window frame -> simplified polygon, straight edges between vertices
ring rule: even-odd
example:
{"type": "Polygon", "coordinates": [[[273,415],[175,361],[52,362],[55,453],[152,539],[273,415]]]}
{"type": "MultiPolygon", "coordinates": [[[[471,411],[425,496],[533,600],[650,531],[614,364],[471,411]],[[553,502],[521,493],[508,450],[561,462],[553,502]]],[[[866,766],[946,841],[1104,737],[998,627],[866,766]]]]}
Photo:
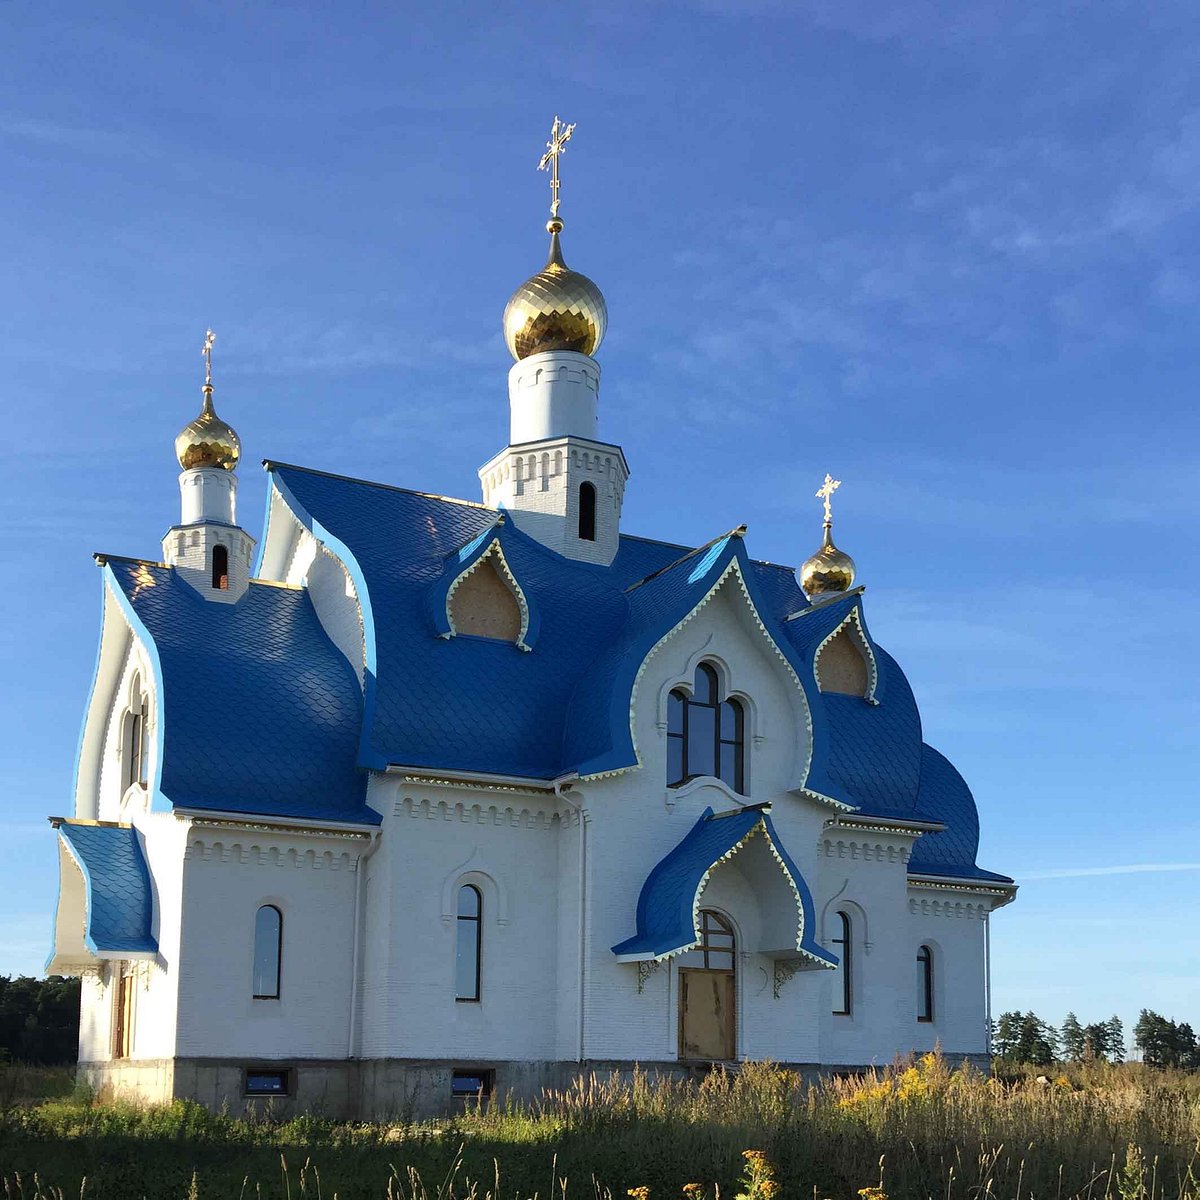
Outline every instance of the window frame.
{"type": "Polygon", "coordinates": [[[932,947],[924,943],[919,946],[916,957],[919,971],[917,1005],[917,1023],[933,1023],[935,1018],[934,975],[934,957],[932,947]]]}
{"type": "Polygon", "coordinates": [[[451,1069],[451,1103],[467,1108],[473,1103],[481,1107],[486,1106],[490,1101],[495,1088],[495,1068],[475,1068],[459,1066],[451,1069]],[[478,1077],[482,1085],[478,1090],[470,1092],[459,1092],[455,1090],[455,1081],[478,1077]]]}
{"type": "Polygon", "coordinates": [[[853,921],[849,913],[840,909],[835,911],[834,915],[839,922],[838,936],[829,937],[830,946],[840,947],[839,958],[839,977],[835,980],[840,994],[834,1001],[840,1001],[840,1005],[832,1009],[832,1016],[853,1016],[854,985],[853,976],[853,921]]]}
{"type": "Polygon", "coordinates": [[[703,954],[703,969],[707,970],[736,972],[737,956],[737,935],[732,923],[725,915],[714,909],[701,909],[699,914],[701,921],[700,942],[696,949],[703,954]],[[729,956],[729,966],[713,965],[710,961],[710,956],[729,956]],[[713,934],[729,938],[730,946],[714,945],[710,939],[713,934]]]}
{"type": "Polygon", "coordinates": [[[293,1068],[272,1066],[256,1067],[248,1066],[243,1069],[243,1097],[250,1098],[290,1097],[293,1093],[295,1072],[293,1068]],[[250,1083],[251,1077],[281,1077],[283,1085],[282,1090],[251,1088],[250,1083]]]}
{"type": "Polygon", "coordinates": [[[211,590],[229,590],[229,549],[224,545],[219,543],[213,546],[211,557],[211,590]]]}
{"type": "Polygon", "coordinates": [[[277,920],[274,960],[275,988],[274,993],[262,993],[252,990],[252,1000],[280,1000],[282,993],[282,962],[284,917],[281,909],[277,904],[268,902],[258,906],[255,912],[255,922],[253,944],[252,975],[252,989],[257,986],[259,939],[258,920],[261,913],[268,909],[275,913],[277,920]]]}
{"type": "Polygon", "coordinates": [[[580,483],[577,495],[578,511],[577,534],[580,540],[596,542],[598,497],[596,486],[590,481],[585,480],[580,483]]]}
{"type": "MultiPolygon", "coordinates": [[[[668,787],[679,787],[697,778],[711,777],[720,779],[738,795],[746,795],[746,706],[738,696],[723,695],[722,676],[712,663],[703,661],[696,666],[691,694],[681,687],[673,687],[668,694],[667,725],[668,749],[668,787]],[[713,730],[711,770],[693,770],[692,756],[700,758],[700,747],[693,742],[692,727],[692,709],[704,709],[710,712],[713,730]],[[723,774],[722,751],[727,748],[732,751],[732,781],[723,774]],[[723,717],[727,710],[733,714],[734,735],[726,738],[723,733],[723,717]],[[678,775],[671,768],[671,740],[680,744],[678,775]],[[706,691],[712,700],[698,699],[702,674],[707,680],[706,691]],[[680,714],[678,731],[672,729],[673,707],[677,703],[680,714]]],[[[709,766],[706,746],[700,766],[709,766]]]]}
{"type": "Polygon", "coordinates": [[[484,901],[482,889],[476,884],[471,882],[465,882],[460,884],[455,893],[455,1003],[480,1003],[482,995],[482,936],[484,901]],[[463,930],[464,923],[474,923],[474,995],[459,995],[458,957],[462,948],[463,930]],[[468,889],[475,894],[476,902],[476,915],[463,915],[460,910],[463,891],[468,889]]]}

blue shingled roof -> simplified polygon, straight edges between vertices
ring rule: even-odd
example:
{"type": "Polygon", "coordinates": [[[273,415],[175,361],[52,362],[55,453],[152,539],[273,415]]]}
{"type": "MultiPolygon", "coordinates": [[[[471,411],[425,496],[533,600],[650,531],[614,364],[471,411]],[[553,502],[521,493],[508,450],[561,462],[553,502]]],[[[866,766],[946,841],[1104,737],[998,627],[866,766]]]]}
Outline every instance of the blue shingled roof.
{"type": "Polygon", "coordinates": [[[206,601],[167,567],[114,558],[104,567],[129,619],[142,632],[156,662],[160,719],[157,723],[161,768],[155,792],[173,805],[199,809],[377,824],[381,818],[364,803],[366,776],[355,764],[362,703],[355,673],[324,632],[306,591],[253,582],[237,604],[206,601]]]}
{"type": "Polygon", "coordinates": [[[797,923],[797,949],[825,964],[836,965],[838,959],[818,945],[814,936],[813,902],[806,882],[781,842],[769,816],[758,807],[718,816],[708,807],[684,837],[651,871],[641,890],[637,906],[635,935],[612,947],[613,953],[625,961],[658,958],[676,953],[695,945],[694,908],[697,896],[709,871],[760,823],[798,890],[802,904],[797,923]]]}
{"type": "Polygon", "coordinates": [[[156,953],[159,946],[152,934],[152,897],[149,873],[136,831],[130,827],[99,826],[65,822],[58,827],[59,835],[85,879],[86,913],[84,944],[94,953],[156,953]]]}

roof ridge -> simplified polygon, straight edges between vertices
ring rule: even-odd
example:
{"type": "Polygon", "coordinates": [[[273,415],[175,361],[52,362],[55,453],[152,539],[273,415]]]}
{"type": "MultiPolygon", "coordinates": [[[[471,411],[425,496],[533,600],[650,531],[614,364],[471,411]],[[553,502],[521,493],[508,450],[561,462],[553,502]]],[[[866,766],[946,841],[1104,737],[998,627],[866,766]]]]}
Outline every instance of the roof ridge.
{"type": "Polygon", "coordinates": [[[158,560],[146,559],[141,557],[94,552],[92,556],[99,566],[103,566],[111,562],[126,562],[169,569],[168,564],[158,560]]]}
{"type": "Polygon", "coordinates": [[[722,541],[734,537],[743,538],[748,526],[742,524],[727,532],[711,539],[706,543],[692,549],[679,558],[657,569],[641,579],[628,586],[624,590],[626,594],[659,576],[669,571],[696,556],[706,551],[722,541]]]}
{"type": "Polygon", "coordinates": [[[279,467],[374,488],[392,491],[479,509],[491,512],[501,511],[483,503],[380,482],[317,469],[271,459],[262,459],[262,465],[269,471],[279,467]]]}

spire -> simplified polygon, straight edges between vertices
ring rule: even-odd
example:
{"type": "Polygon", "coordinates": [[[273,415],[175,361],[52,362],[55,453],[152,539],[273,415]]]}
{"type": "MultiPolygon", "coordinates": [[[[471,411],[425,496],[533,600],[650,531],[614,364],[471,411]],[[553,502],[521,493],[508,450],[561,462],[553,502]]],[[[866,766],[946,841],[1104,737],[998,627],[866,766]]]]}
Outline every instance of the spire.
{"type": "Polygon", "coordinates": [[[855,565],[852,558],[837,548],[832,539],[832,496],[841,485],[841,480],[835,480],[827,472],[822,486],[814,495],[824,503],[823,538],[821,548],[802,565],[799,572],[801,587],[810,598],[819,595],[844,592],[853,586],[855,575],[855,565]]]}

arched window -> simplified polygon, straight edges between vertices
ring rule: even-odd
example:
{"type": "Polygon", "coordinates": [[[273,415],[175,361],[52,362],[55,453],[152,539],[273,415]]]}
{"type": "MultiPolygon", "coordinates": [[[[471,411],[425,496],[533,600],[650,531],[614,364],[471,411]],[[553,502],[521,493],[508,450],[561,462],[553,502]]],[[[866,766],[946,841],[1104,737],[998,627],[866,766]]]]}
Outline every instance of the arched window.
{"type": "Polygon", "coordinates": [[[148,763],[149,741],[147,734],[147,702],[141,687],[140,679],[135,678],[131,691],[131,706],[124,719],[124,743],[121,747],[123,785],[122,792],[126,791],[135,784],[146,785],[148,780],[148,763]]]}
{"type": "Polygon", "coordinates": [[[710,970],[735,970],[736,937],[731,924],[720,914],[712,910],[701,910],[701,942],[698,948],[703,956],[703,968],[710,970]]]}
{"type": "Polygon", "coordinates": [[[480,990],[482,935],[482,895],[478,887],[468,884],[459,888],[457,909],[456,976],[456,1001],[480,1001],[480,990]]]}
{"type": "Polygon", "coordinates": [[[716,670],[706,662],[697,667],[691,696],[680,689],[673,690],[668,697],[668,782],[672,787],[699,776],[717,776],[738,793],[745,791],[744,710],[738,699],[720,699],[720,683],[716,670]]]}
{"type": "Polygon", "coordinates": [[[917,1021],[922,1022],[932,1022],[934,1018],[933,975],[933,957],[931,949],[928,945],[921,945],[918,950],[916,958],[917,964],[917,1021]]]}
{"type": "Polygon", "coordinates": [[[218,545],[213,548],[212,557],[212,588],[216,590],[228,590],[229,584],[228,549],[222,545],[218,545]]]}
{"type": "Polygon", "coordinates": [[[596,490],[593,484],[585,481],[579,485],[578,502],[578,535],[581,540],[596,541],[596,490]]]}
{"type": "Polygon", "coordinates": [[[253,981],[253,999],[278,999],[280,995],[282,948],[282,915],[279,909],[273,905],[263,905],[257,911],[255,923],[253,981]]]}
{"type": "Polygon", "coordinates": [[[852,923],[849,915],[841,910],[833,913],[834,931],[830,941],[839,959],[838,975],[835,979],[835,997],[833,1011],[834,1015],[852,1015],[853,954],[852,949],[852,923]]]}

